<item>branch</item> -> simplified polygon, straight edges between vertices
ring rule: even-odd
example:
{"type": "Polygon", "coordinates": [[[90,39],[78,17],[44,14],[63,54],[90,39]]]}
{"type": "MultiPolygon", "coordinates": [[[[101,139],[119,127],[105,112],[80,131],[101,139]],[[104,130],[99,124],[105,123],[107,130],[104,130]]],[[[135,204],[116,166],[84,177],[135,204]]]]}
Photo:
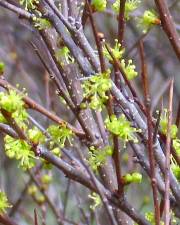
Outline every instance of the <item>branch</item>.
{"type": "Polygon", "coordinates": [[[1,215],[0,213],[0,224],[7,225],[18,225],[15,221],[11,220],[7,215],[1,215]]]}
{"type": "Polygon", "coordinates": [[[118,40],[122,47],[123,45],[124,47],[124,38],[125,22],[125,8],[126,0],[120,0],[119,12],[118,21],[118,40]]]}
{"type": "Polygon", "coordinates": [[[174,22],[167,5],[166,0],[155,0],[155,2],[159,12],[161,22],[163,29],[167,36],[171,44],[178,59],[180,60],[180,38],[176,30],[174,22]]]}
{"type": "Polygon", "coordinates": [[[34,15],[16,6],[9,3],[4,0],[0,0],[0,6],[5,7],[3,8],[9,9],[9,10],[14,12],[23,18],[30,20],[32,20],[34,16],[34,15]]]}
{"type": "Polygon", "coordinates": [[[166,148],[166,156],[165,173],[165,188],[164,203],[164,207],[165,221],[165,225],[169,225],[170,219],[170,204],[169,200],[170,190],[170,180],[169,176],[170,166],[170,159],[171,141],[171,134],[172,116],[172,111],[173,93],[173,83],[174,81],[172,80],[170,85],[169,96],[168,114],[168,122],[167,131],[166,148]]]}
{"type": "Polygon", "coordinates": [[[144,53],[144,49],[143,42],[140,42],[140,48],[141,68],[141,72],[143,85],[145,102],[146,108],[147,122],[148,136],[147,145],[148,147],[149,161],[151,173],[150,175],[152,188],[153,192],[153,196],[155,213],[155,217],[156,225],[159,225],[160,223],[160,212],[158,200],[158,196],[157,183],[155,174],[156,166],[154,154],[153,145],[153,133],[151,109],[150,102],[151,102],[150,97],[148,81],[147,72],[147,67],[145,61],[144,53]]]}
{"type": "MultiPolygon", "coordinates": [[[[37,103],[29,97],[25,96],[23,96],[23,99],[24,101],[29,107],[30,108],[37,111],[46,116],[53,121],[59,124],[60,125],[65,125],[74,132],[77,136],[84,137],[84,133],[78,129],[74,127],[65,121],[54,114],[48,111],[42,106],[37,103]]],[[[17,92],[21,94],[21,92],[14,87],[8,82],[3,79],[0,79],[0,86],[6,89],[8,89],[10,88],[17,91],[17,92]]]]}

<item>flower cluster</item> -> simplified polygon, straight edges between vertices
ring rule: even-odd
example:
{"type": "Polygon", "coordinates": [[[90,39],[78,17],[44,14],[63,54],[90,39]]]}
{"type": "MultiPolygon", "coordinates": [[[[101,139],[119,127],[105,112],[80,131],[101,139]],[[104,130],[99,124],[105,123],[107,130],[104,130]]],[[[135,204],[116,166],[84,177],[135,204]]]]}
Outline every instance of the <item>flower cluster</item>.
{"type": "MultiPolygon", "coordinates": [[[[165,135],[167,134],[168,120],[168,110],[166,109],[164,109],[162,115],[160,119],[160,128],[163,134],[165,135]]],[[[177,126],[174,124],[172,124],[171,127],[171,132],[170,130],[171,134],[171,137],[172,139],[176,138],[176,137],[178,130],[177,126]]]]}
{"type": "Polygon", "coordinates": [[[91,77],[87,80],[86,79],[82,85],[84,92],[84,93],[83,97],[87,99],[90,103],[89,104],[90,108],[94,109],[95,110],[99,110],[101,111],[104,105],[107,101],[108,100],[107,91],[109,91],[112,85],[111,83],[110,76],[110,71],[107,71],[107,72],[99,74],[96,75],[91,77]]]}
{"type": "MultiPolygon", "coordinates": [[[[125,16],[126,20],[129,20],[130,18],[130,14],[137,9],[141,1],[139,0],[127,0],[125,4],[125,16]]],[[[117,0],[113,3],[112,8],[113,9],[115,13],[119,13],[120,1],[121,0],[117,0]]]]}
{"type": "MultiPolygon", "coordinates": [[[[120,42],[119,44],[117,39],[115,39],[115,44],[113,48],[111,48],[112,53],[117,60],[121,59],[125,50],[122,48],[120,42]]],[[[110,61],[112,61],[112,58],[108,51],[106,47],[103,47],[103,52],[105,57],[110,61]]]]}
{"type": "Polygon", "coordinates": [[[91,3],[95,11],[101,12],[105,10],[107,5],[107,0],[92,0],[92,3],[91,3]]]}
{"type": "Polygon", "coordinates": [[[128,60],[128,64],[126,66],[125,61],[124,59],[122,60],[121,61],[121,65],[126,75],[128,80],[131,80],[135,78],[138,74],[135,70],[135,68],[136,68],[134,64],[132,64],[132,60],[130,60],[132,59],[128,60]]]}
{"type": "Polygon", "coordinates": [[[114,115],[113,115],[109,118],[106,119],[105,122],[106,127],[111,133],[116,135],[123,140],[125,145],[126,145],[126,142],[131,141],[135,142],[133,143],[138,143],[138,140],[136,136],[135,135],[136,132],[140,132],[141,131],[136,128],[132,127],[131,124],[126,118],[124,114],[123,114],[118,118],[114,115]]]}
{"type": "Polygon", "coordinates": [[[157,15],[155,14],[157,13],[151,10],[146,10],[143,15],[143,17],[142,15],[139,19],[138,25],[143,31],[143,33],[147,33],[148,30],[155,25],[159,25],[161,22],[157,15]]]}
{"type": "Polygon", "coordinates": [[[6,194],[2,191],[0,189],[0,214],[1,214],[5,213],[7,208],[10,208],[11,206],[8,201],[6,194]]]}
{"type": "Polygon", "coordinates": [[[95,149],[95,147],[93,146],[91,146],[89,151],[89,155],[88,162],[92,169],[92,170],[97,171],[98,168],[105,163],[106,159],[108,156],[112,156],[113,152],[113,150],[111,146],[106,146],[105,148],[101,149],[95,149]]]}
{"type": "Polygon", "coordinates": [[[25,170],[28,169],[32,168],[35,164],[35,160],[34,162],[35,157],[34,153],[31,149],[31,147],[26,141],[19,139],[15,139],[11,137],[8,135],[6,135],[4,139],[5,144],[5,148],[6,154],[9,158],[14,158],[18,160],[20,160],[20,167],[25,170]]]}
{"type": "Polygon", "coordinates": [[[73,134],[72,130],[71,130],[64,125],[65,126],[51,125],[47,130],[51,136],[52,140],[51,142],[51,146],[54,146],[54,144],[58,144],[60,147],[64,147],[65,143],[66,139],[67,140],[71,143],[71,139],[73,135],[73,134]]]}
{"type": "Polygon", "coordinates": [[[34,20],[34,27],[38,29],[39,30],[43,30],[51,28],[51,24],[49,20],[44,18],[39,18],[35,17],[34,20]]]}
{"type": "Polygon", "coordinates": [[[61,66],[75,62],[74,61],[74,59],[71,55],[69,49],[65,46],[61,48],[56,51],[55,56],[58,61],[61,65],[61,66]]]}
{"type": "MultiPolygon", "coordinates": [[[[10,113],[11,113],[12,118],[15,119],[15,120],[20,127],[25,129],[26,128],[26,124],[25,122],[27,121],[28,115],[26,111],[24,106],[25,106],[23,101],[22,98],[24,96],[22,96],[15,91],[13,90],[9,90],[9,92],[0,92],[0,108],[5,110],[10,113]]],[[[0,115],[0,121],[2,122],[6,122],[5,117],[4,119],[2,115],[0,115]]]]}
{"type": "Polygon", "coordinates": [[[41,131],[36,127],[32,127],[34,128],[28,130],[28,136],[29,140],[35,144],[43,144],[45,141],[45,137],[41,131]]]}
{"type": "MultiPolygon", "coordinates": [[[[155,219],[154,213],[152,212],[148,212],[146,213],[145,214],[145,218],[153,225],[155,225],[156,224],[155,219]]],[[[164,222],[160,221],[160,225],[164,225],[164,222]]]]}
{"type": "Polygon", "coordinates": [[[135,172],[131,174],[129,174],[129,173],[123,176],[122,179],[125,184],[136,183],[141,183],[142,179],[142,175],[139,173],[135,172]]]}
{"type": "Polygon", "coordinates": [[[102,204],[101,198],[100,197],[97,193],[93,192],[91,193],[93,194],[88,195],[89,198],[93,200],[93,204],[91,205],[90,206],[91,209],[94,210],[102,204]]]}
{"type": "MultiPolygon", "coordinates": [[[[178,130],[177,126],[174,124],[172,124],[170,130],[170,136],[171,134],[173,148],[174,148],[178,156],[180,156],[180,140],[177,136],[178,130]]],[[[165,135],[167,135],[168,121],[168,110],[166,109],[165,108],[160,119],[160,126],[161,132],[165,135]]],[[[180,179],[180,168],[173,158],[171,161],[171,168],[174,174],[179,181],[180,179]]]]}
{"type": "Polygon", "coordinates": [[[19,0],[19,3],[25,7],[25,10],[32,10],[36,8],[36,6],[35,5],[39,3],[39,0],[19,0]]]}

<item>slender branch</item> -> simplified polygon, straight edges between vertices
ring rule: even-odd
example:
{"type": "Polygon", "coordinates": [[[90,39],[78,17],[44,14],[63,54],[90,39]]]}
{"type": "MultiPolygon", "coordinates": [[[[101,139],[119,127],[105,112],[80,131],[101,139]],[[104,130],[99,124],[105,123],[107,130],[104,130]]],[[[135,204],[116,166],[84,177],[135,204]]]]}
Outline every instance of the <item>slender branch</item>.
{"type": "Polygon", "coordinates": [[[1,215],[0,213],[0,224],[7,225],[18,225],[16,222],[11,219],[6,215],[1,215]]]}
{"type": "Polygon", "coordinates": [[[178,59],[180,60],[180,38],[176,30],[175,25],[175,24],[168,8],[168,6],[166,0],[154,0],[158,9],[162,26],[164,31],[166,34],[171,44],[178,59]]]}
{"type": "Polygon", "coordinates": [[[156,225],[159,225],[160,223],[160,213],[158,200],[158,196],[157,183],[155,174],[156,166],[154,154],[153,145],[153,139],[152,122],[152,118],[150,104],[151,100],[150,99],[149,87],[148,82],[147,71],[147,67],[145,61],[144,51],[143,42],[140,42],[140,49],[141,67],[141,72],[143,84],[144,94],[146,109],[147,120],[148,134],[148,142],[147,140],[148,149],[149,159],[151,174],[150,179],[151,177],[151,183],[153,192],[153,196],[155,213],[155,217],[156,225]]]}
{"type": "Polygon", "coordinates": [[[126,0],[120,0],[119,12],[118,21],[118,40],[122,47],[123,45],[124,47],[124,39],[125,23],[125,8],[126,0]]]}
{"type": "MultiPolygon", "coordinates": [[[[85,136],[84,135],[84,133],[71,125],[54,114],[48,111],[42,106],[37,103],[29,97],[25,96],[23,96],[23,99],[24,101],[29,107],[30,108],[37,111],[46,116],[53,121],[59,124],[60,125],[65,125],[70,129],[77,135],[81,137],[85,136]]],[[[10,88],[15,90],[19,93],[22,93],[19,91],[8,82],[3,79],[0,79],[0,86],[5,87],[3,88],[8,89],[10,88]]]]}
{"type": "Polygon", "coordinates": [[[176,126],[179,127],[180,125],[180,101],[179,101],[177,113],[176,120],[176,126]]]}
{"type": "Polygon", "coordinates": [[[170,178],[169,174],[170,168],[170,158],[171,140],[171,132],[172,116],[172,112],[173,94],[173,84],[174,80],[172,80],[170,86],[169,96],[168,111],[168,120],[167,131],[166,148],[166,154],[165,171],[165,187],[164,204],[164,209],[165,221],[165,225],[169,225],[170,221],[170,203],[169,199],[170,185],[170,178]]]}
{"type": "Polygon", "coordinates": [[[30,20],[32,20],[34,16],[34,15],[16,6],[11,4],[4,0],[0,0],[0,6],[1,6],[10,10],[14,12],[23,18],[30,20]]]}

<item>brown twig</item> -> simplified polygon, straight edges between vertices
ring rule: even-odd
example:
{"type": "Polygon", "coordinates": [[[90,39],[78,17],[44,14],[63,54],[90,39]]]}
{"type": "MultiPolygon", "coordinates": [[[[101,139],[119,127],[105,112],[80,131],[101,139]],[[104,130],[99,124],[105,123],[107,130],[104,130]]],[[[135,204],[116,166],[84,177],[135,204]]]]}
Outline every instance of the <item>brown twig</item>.
{"type": "Polygon", "coordinates": [[[33,18],[33,15],[30,13],[16,6],[11,4],[4,0],[0,0],[0,6],[1,6],[10,10],[14,12],[23,18],[30,20],[34,19],[33,18]]]}
{"type": "Polygon", "coordinates": [[[118,24],[118,40],[122,47],[124,46],[124,39],[125,23],[125,8],[126,0],[121,0],[120,3],[119,9],[118,24]]]}
{"type": "Polygon", "coordinates": [[[18,225],[16,222],[11,219],[6,215],[1,215],[0,213],[0,224],[7,225],[18,225]]]}
{"type": "MultiPolygon", "coordinates": [[[[29,108],[37,111],[46,116],[53,121],[59,124],[64,126],[65,125],[70,129],[76,134],[81,137],[85,136],[84,135],[84,133],[71,125],[54,114],[48,111],[42,106],[37,103],[29,97],[25,96],[23,96],[24,103],[25,102],[28,106],[29,108]]],[[[3,79],[0,79],[0,86],[5,87],[3,88],[8,89],[10,88],[15,90],[19,93],[22,93],[19,91],[8,82],[3,79]]]]}
{"type": "Polygon", "coordinates": [[[38,210],[34,209],[34,225],[38,225],[38,222],[37,211],[38,210]]]}
{"type": "Polygon", "coordinates": [[[148,149],[149,161],[151,173],[151,183],[153,192],[153,196],[155,213],[155,217],[156,225],[159,225],[160,223],[160,213],[158,199],[158,194],[157,183],[155,173],[156,173],[155,170],[156,166],[154,153],[153,146],[153,135],[152,118],[150,106],[150,97],[148,81],[147,72],[147,67],[145,61],[143,44],[144,43],[140,42],[140,49],[141,67],[141,72],[143,85],[145,102],[146,108],[147,121],[148,131],[148,144],[147,142],[148,149]]]}
{"type": "Polygon", "coordinates": [[[168,105],[168,120],[167,131],[166,148],[166,154],[165,173],[165,190],[164,201],[164,205],[165,225],[169,225],[170,221],[170,203],[169,199],[170,191],[170,179],[169,175],[170,167],[171,142],[171,133],[172,117],[172,113],[173,95],[173,86],[174,80],[172,80],[170,85],[168,105]]]}
{"type": "Polygon", "coordinates": [[[168,38],[175,52],[177,57],[180,61],[180,39],[175,27],[175,25],[172,17],[169,11],[168,6],[166,2],[166,0],[154,0],[158,9],[160,17],[162,27],[168,38]]]}
{"type": "Polygon", "coordinates": [[[179,127],[180,125],[180,101],[179,101],[177,113],[176,120],[176,126],[179,127]]]}

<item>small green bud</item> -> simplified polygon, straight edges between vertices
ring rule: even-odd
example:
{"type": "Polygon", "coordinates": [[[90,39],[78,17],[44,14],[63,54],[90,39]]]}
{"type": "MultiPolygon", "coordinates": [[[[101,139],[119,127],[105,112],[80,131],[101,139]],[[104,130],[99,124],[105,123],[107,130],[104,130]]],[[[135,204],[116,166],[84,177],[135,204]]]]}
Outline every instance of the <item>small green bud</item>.
{"type": "Polygon", "coordinates": [[[32,186],[29,186],[28,190],[28,194],[32,196],[34,196],[37,192],[38,190],[36,186],[34,185],[30,185],[32,186]]]}
{"type": "Polygon", "coordinates": [[[45,184],[50,184],[52,180],[52,176],[51,176],[47,174],[43,175],[41,178],[41,182],[45,184]]]}
{"type": "Polygon", "coordinates": [[[125,183],[126,184],[133,182],[132,181],[132,175],[131,174],[127,174],[123,176],[123,180],[125,183]]]}
{"type": "Polygon", "coordinates": [[[135,172],[136,173],[132,173],[132,182],[137,183],[141,183],[142,179],[142,174],[135,172]]]}
{"type": "Polygon", "coordinates": [[[40,205],[43,204],[45,201],[45,197],[42,195],[40,195],[36,197],[36,199],[39,205],[40,203],[40,205]]]}
{"type": "Polygon", "coordinates": [[[81,103],[80,105],[80,109],[87,109],[87,104],[85,103],[81,103]]]}
{"type": "Polygon", "coordinates": [[[0,77],[4,72],[5,68],[5,64],[1,61],[0,62],[0,77]]]}

